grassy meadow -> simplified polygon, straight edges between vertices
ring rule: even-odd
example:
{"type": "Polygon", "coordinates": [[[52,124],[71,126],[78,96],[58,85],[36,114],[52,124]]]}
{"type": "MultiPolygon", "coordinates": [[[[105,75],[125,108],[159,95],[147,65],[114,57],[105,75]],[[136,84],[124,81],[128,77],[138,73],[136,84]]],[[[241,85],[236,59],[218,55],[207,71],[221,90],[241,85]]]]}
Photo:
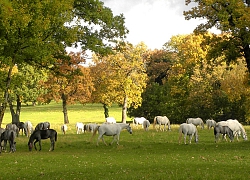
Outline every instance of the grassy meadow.
{"type": "MultiPolygon", "coordinates": [[[[214,144],[213,130],[206,129],[202,130],[198,127],[199,135],[199,143],[186,145],[178,143],[178,125],[171,125],[172,130],[165,132],[156,132],[150,125],[150,129],[147,133],[139,127],[138,129],[134,127],[132,136],[125,129],[121,134],[119,147],[115,143],[111,146],[106,146],[101,142],[96,146],[97,134],[92,142],[90,140],[92,133],[76,134],[75,125],[76,122],[95,122],[100,123],[104,122],[104,116],[102,106],[98,104],[78,105],[71,105],[68,110],[70,124],[68,126],[69,129],[64,136],[60,130],[60,128],[63,123],[63,116],[61,104],[52,103],[48,105],[30,106],[22,106],[21,121],[25,121],[30,120],[34,127],[38,122],[48,121],[51,123],[51,127],[58,131],[58,139],[53,152],[49,152],[50,140],[42,140],[42,151],[28,151],[28,138],[20,135],[16,140],[17,144],[15,153],[2,152],[0,156],[1,167],[0,174],[0,179],[63,179],[92,179],[113,180],[121,179],[152,179],[156,180],[165,179],[186,179],[193,180],[204,179],[250,179],[250,140],[244,142],[241,137],[239,142],[235,141],[231,143],[223,141],[214,144]]],[[[116,106],[111,108],[109,113],[119,121],[121,118],[121,108],[116,106]]],[[[11,121],[8,110],[5,115],[2,127],[11,121]]],[[[111,142],[112,137],[104,136],[107,143],[111,142]]],[[[250,127],[245,126],[247,133],[250,134],[250,127]]]]}

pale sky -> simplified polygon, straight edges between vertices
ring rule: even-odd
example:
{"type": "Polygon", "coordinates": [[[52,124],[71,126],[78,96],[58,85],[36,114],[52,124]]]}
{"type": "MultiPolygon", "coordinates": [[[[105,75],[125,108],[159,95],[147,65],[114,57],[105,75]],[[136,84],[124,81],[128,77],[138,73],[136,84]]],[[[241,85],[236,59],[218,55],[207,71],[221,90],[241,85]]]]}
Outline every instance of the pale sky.
{"type": "Polygon", "coordinates": [[[130,31],[127,37],[127,41],[135,45],[142,41],[151,49],[161,49],[164,43],[170,40],[171,36],[182,34],[188,34],[192,33],[195,27],[200,24],[200,20],[185,20],[183,13],[184,10],[188,10],[192,7],[185,5],[185,0],[101,0],[104,2],[104,6],[109,7],[115,15],[124,14],[125,18],[125,25],[130,31]]]}

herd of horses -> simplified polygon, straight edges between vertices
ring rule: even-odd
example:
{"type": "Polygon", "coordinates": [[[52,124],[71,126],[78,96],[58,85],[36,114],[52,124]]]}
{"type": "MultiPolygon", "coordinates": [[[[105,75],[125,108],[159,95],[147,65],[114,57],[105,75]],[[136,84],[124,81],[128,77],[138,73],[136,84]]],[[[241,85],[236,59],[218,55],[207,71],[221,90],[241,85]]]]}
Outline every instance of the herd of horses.
{"type": "MultiPolygon", "coordinates": [[[[41,149],[41,140],[46,139],[50,139],[51,145],[49,151],[53,151],[57,140],[57,131],[50,128],[50,122],[44,122],[38,123],[34,130],[31,121],[24,122],[26,123],[21,122],[12,124],[7,124],[5,129],[0,127],[0,154],[2,150],[6,151],[7,141],[9,144],[9,152],[16,152],[16,143],[15,139],[19,136],[19,132],[21,131],[23,135],[29,137],[28,146],[29,150],[31,151],[33,147],[37,150],[36,143],[40,144],[39,145],[39,152],[41,149]]],[[[104,135],[107,136],[113,136],[113,141],[109,144],[113,144],[114,140],[119,146],[119,137],[122,130],[125,129],[131,134],[133,133],[130,124],[126,123],[116,123],[116,120],[112,117],[108,117],[103,124],[99,125],[95,123],[84,124],[79,122],[76,123],[76,133],[79,134],[88,131],[92,133],[91,141],[98,132],[97,147],[101,138],[103,142],[106,146],[107,145],[104,139],[104,135]]],[[[245,140],[247,140],[247,134],[243,126],[236,120],[231,119],[224,121],[217,122],[213,120],[209,119],[205,121],[208,129],[214,128],[214,132],[215,142],[218,142],[220,134],[222,135],[222,139],[227,140],[225,136],[228,136],[231,142],[233,141],[235,136],[238,139],[240,135],[245,140]]],[[[184,135],[184,144],[187,144],[186,137],[189,136],[189,142],[191,145],[192,138],[195,137],[194,140],[197,144],[198,140],[198,134],[197,125],[204,129],[204,121],[200,118],[188,118],[185,123],[180,124],[178,132],[179,132],[179,144],[181,143],[182,135],[184,135]]],[[[170,120],[165,116],[156,116],[153,121],[153,128],[157,131],[170,131],[171,129],[170,120]]],[[[149,131],[150,121],[143,117],[135,117],[133,120],[133,124],[137,129],[140,124],[145,131],[149,131]]],[[[62,134],[66,134],[67,129],[67,125],[63,124],[61,127],[62,134]]]]}

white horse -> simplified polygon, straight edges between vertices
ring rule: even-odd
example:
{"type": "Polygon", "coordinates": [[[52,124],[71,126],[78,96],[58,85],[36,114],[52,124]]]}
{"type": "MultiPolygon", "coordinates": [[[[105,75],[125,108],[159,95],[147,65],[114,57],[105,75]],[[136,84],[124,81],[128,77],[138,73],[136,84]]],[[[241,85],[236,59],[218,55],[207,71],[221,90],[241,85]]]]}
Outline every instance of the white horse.
{"type": "Polygon", "coordinates": [[[153,128],[156,128],[157,132],[159,129],[160,130],[166,131],[166,125],[168,125],[168,130],[172,129],[171,128],[170,124],[170,120],[165,116],[156,116],[154,119],[153,128]],[[159,127],[157,131],[157,128],[155,126],[157,123],[159,126],[159,127]],[[161,129],[161,125],[164,125],[164,129],[161,129]]]}
{"type": "Polygon", "coordinates": [[[112,124],[116,123],[116,121],[114,117],[108,117],[104,119],[107,121],[105,122],[110,123],[114,123],[112,124]]]}
{"type": "Polygon", "coordinates": [[[132,133],[132,129],[130,125],[130,124],[123,123],[107,124],[105,123],[97,127],[93,133],[91,140],[96,134],[97,132],[97,130],[99,135],[97,141],[97,146],[99,145],[99,141],[101,138],[103,142],[106,146],[107,145],[103,137],[104,135],[109,136],[113,136],[113,140],[110,144],[111,146],[115,139],[116,137],[117,145],[119,145],[119,138],[121,130],[126,129],[131,135],[132,133]]]}
{"type": "Polygon", "coordinates": [[[138,124],[142,125],[142,129],[143,127],[143,122],[147,120],[146,118],[142,117],[136,117],[133,119],[133,123],[137,128],[138,130],[138,124]]]}
{"type": "Polygon", "coordinates": [[[236,136],[237,140],[238,141],[239,141],[238,137],[242,132],[242,136],[244,140],[247,140],[247,135],[245,130],[243,126],[240,124],[238,120],[228,119],[230,120],[225,121],[221,121],[216,124],[223,126],[228,126],[233,132],[234,136],[236,136]]]}
{"type": "Polygon", "coordinates": [[[213,127],[213,129],[216,125],[216,121],[212,119],[208,119],[207,121],[206,119],[206,123],[209,130],[210,129],[213,127]]]}
{"type": "Polygon", "coordinates": [[[198,125],[201,126],[201,129],[204,129],[204,123],[202,119],[200,118],[188,118],[186,121],[187,125],[188,124],[192,123],[193,124],[197,127],[198,125]]]}
{"type": "Polygon", "coordinates": [[[76,124],[76,128],[77,134],[81,134],[79,133],[82,132],[84,133],[84,124],[80,122],[77,122],[76,124]]]}
{"type": "Polygon", "coordinates": [[[145,131],[148,131],[149,129],[150,124],[149,120],[147,120],[143,121],[143,124],[142,124],[145,131]]]}
{"type": "Polygon", "coordinates": [[[198,140],[198,132],[196,126],[192,124],[182,123],[179,128],[179,144],[180,144],[182,136],[183,133],[184,135],[184,142],[186,145],[186,136],[189,135],[189,143],[191,144],[192,137],[195,136],[195,141],[197,144],[198,140]]]}
{"type": "Polygon", "coordinates": [[[98,125],[99,124],[93,123],[89,123],[84,126],[84,131],[91,132],[93,132],[96,128],[98,125]]]}
{"type": "Polygon", "coordinates": [[[61,130],[63,134],[66,134],[67,129],[68,129],[66,124],[64,124],[61,126],[61,130]]]}
{"type": "Polygon", "coordinates": [[[33,127],[31,122],[30,121],[26,121],[24,124],[25,127],[27,131],[26,136],[29,137],[33,132],[33,127]]]}

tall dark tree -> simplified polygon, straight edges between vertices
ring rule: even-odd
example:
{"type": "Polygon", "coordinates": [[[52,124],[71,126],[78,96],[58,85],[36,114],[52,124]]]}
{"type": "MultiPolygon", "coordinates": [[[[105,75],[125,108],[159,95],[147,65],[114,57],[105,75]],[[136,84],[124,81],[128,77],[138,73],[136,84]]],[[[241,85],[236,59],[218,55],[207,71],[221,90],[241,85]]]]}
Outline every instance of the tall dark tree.
{"type": "Polygon", "coordinates": [[[224,0],[186,0],[187,5],[191,3],[191,2],[195,2],[197,5],[190,10],[185,12],[184,13],[186,19],[189,20],[193,18],[198,18],[205,19],[195,30],[196,33],[202,33],[212,28],[216,28],[222,32],[223,36],[216,36],[211,37],[207,36],[207,40],[203,44],[210,44],[212,48],[208,54],[208,59],[214,59],[222,55],[222,54],[226,56],[225,60],[229,63],[238,60],[236,59],[242,57],[245,59],[247,66],[249,72],[250,70],[250,15],[249,17],[250,11],[249,4],[250,4],[248,0],[239,1],[231,0],[226,1],[224,0]]]}

